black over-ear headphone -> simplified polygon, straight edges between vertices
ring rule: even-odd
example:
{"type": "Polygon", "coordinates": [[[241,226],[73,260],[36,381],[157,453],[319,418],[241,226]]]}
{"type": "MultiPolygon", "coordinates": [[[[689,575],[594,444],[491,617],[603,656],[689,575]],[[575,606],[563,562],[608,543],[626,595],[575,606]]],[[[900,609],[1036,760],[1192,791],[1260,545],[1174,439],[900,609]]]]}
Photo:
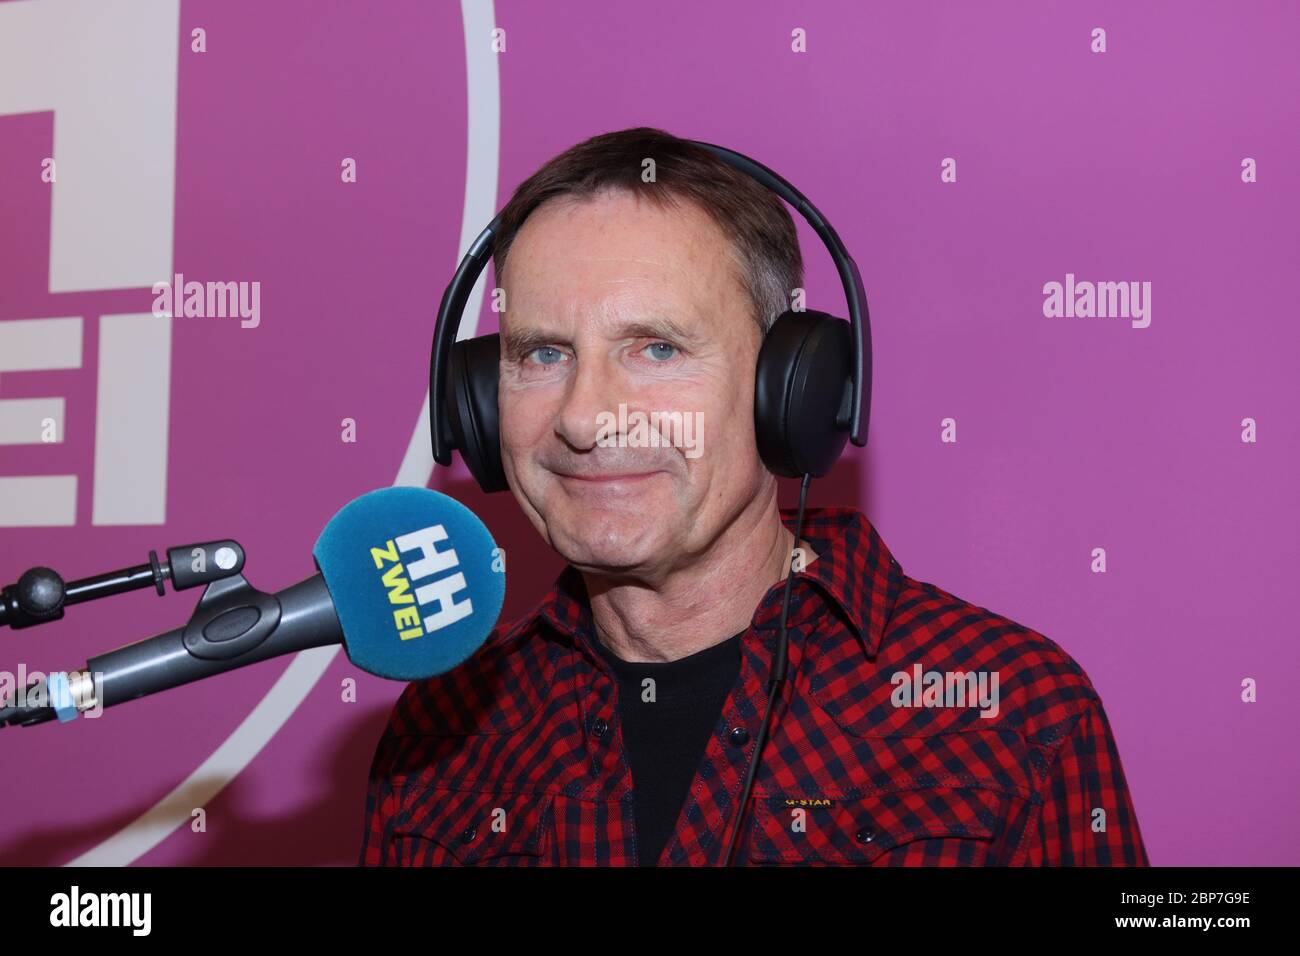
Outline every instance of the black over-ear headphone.
{"type": "MultiPolygon", "coordinates": [[[[820,311],[784,311],[766,334],[757,359],[754,412],[757,447],[766,468],[783,477],[822,476],[832,467],[848,439],[860,447],[866,444],[870,412],[872,357],[868,307],[859,272],[832,226],[798,190],[777,174],[751,158],[722,146],[690,140],[771,189],[802,215],[825,243],[841,278],[849,310],[849,323],[820,311]]],[[[485,493],[508,489],[501,458],[497,395],[500,342],[498,333],[456,341],[467,297],[492,254],[500,217],[499,213],[472,244],[442,296],[431,353],[429,398],[433,456],[438,464],[450,466],[452,449],[457,449],[485,493]]]]}

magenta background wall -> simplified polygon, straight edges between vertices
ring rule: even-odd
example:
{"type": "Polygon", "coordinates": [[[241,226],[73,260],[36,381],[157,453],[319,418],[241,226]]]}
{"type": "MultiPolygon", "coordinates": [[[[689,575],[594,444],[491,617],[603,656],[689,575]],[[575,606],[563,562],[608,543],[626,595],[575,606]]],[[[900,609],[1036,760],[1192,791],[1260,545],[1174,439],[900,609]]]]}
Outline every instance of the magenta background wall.
{"type": "MultiPolygon", "coordinates": [[[[1296,108],[1300,26],[1293,3],[793,2],[529,3],[471,4],[506,33],[506,52],[490,56],[499,77],[499,121],[482,124],[501,161],[495,205],[546,158],[597,132],[644,124],[736,147],[782,172],[827,212],[860,265],[872,309],[876,362],[872,440],[811,491],[811,502],[864,508],[908,573],[1043,632],[1068,650],[1093,678],[1112,721],[1152,862],[1159,864],[1300,864],[1297,644],[1293,612],[1300,526],[1296,284],[1300,129],[1296,108]],[[1043,317],[1043,284],[1078,280],[1151,282],[1151,322],[1043,317]],[[1090,53],[1092,28],[1106,29],[1108,53],[1090,53]],[[1241,182],[1242,158],[1258,161],[1258,183],[1241,182]],[[958,182],[940,181],[943,158],[957,159],[958,182]],[[807,54],[790,51],[793,28],[807,30],[807,54]],[[1245,677],[1258,681],[1258,703],[1240,701],[1245,677]],[[1258,442],[1241,441],[1244,417],[1258,421],[1258,442]],[[1107,573],[1089,570],[1096,547],[1107,549],[1107,573]],[[939,440],[946,417],[957,420],[957,443],[939,440]]],[[[67,433],[61,445],[0,445],[0,475],[79,475],[74,526],[0,529],[0,584],[40,562],[75,578],[144,560],[149,549],[232,535],[247,547],[251,582],[275,590],[312,574],[311,543],[333,512],[354,495],[395,481],[425,397],[429,339],[438,299],[459,257],[467,165],[467,40],[456,2],[183,0],[178,19],[174,269],[190,278],[262,282],[260,327],[214,318],[173,319],[165,525],[94,526],[91,511],[99,315],[151,310],[149,287],[50,293],[51,186],[39,178],[41,158],[59,155],[48,110],[0,116],[0,320],[84,316],[82,368],[0,375],[0,399],[66,395],[67,433]],[[357,158],[358,182],[340,182],[342,157],[357,158]],[[193,28],[207,30],[207,53],[190,51],[193,28]],[[357,443],[339,440],[345,417],[357,420],[357,443]]],[[[120,861],[148,864],[353,864],[359,844],[366,770],[398,685],[363,675],[340,652],[267,745],[204,807],[206,832],[165,824],[141,855],[142,816],[169,797],[174,825],[200,804],[172,792],[223,744],[292,665],[278,660],[107,711],[101,719],[0,731],[0,863],[64,864],[115,839],[120,861]],[[340,699],[346,677],[358,679],[358,701],[340,699]]],[[[0,633],[0,669],[51,670],[184,623],[198,595],[144,592],[74,609],[60,624],[0,633]]],[[[560,567],[507,496],[481,496],[459,467],[430,480],[480,513],[510,556],[506,614],[515,616],[536,601],[560,567]]],[[[802,226],[811,307],[844,312],[833,270],[815,236],[802,226]]]]}

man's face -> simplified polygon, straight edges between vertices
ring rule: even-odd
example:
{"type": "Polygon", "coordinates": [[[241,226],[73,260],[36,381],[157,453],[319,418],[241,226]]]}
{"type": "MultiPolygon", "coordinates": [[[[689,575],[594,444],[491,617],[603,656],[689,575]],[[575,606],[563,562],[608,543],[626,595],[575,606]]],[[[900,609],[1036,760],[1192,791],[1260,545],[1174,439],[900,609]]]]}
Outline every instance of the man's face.
{"type": "Polygon", "coordinates": [[[707,215],[689,202],[664,210],[625,191],[610,191],[587,200],[553,199],[533,212],[516,235],[505,271],[499,396],[503,465],[511,488],[532,523],[555,550],[581,570],[654,578],[698,559],[746,507],[753,507],[771,478],[756,453],[753,424],[754,373],[761,334],[750,313],[726,237],[707,215]],[[661,447],[629,447],[639,412],[652,422],[651,413],[679,413],[680,427],[665,415],[639,433],[644,439],[657,430],[661,447]]]}

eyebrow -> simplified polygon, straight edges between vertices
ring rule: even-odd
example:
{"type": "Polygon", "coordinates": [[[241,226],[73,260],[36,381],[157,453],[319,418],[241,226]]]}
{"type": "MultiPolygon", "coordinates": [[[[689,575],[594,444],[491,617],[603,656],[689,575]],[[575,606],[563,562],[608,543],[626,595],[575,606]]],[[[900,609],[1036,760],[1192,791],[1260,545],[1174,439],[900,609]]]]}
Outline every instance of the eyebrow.
{"type": "MultiPolygon", "coordinates": [[[[646,320],[640,320],[623,323],[614,329],[614,338],[649,338],[666,340],[691,346],[698,342],[698,337],[667,317],[657,317],[646,320]]],[[[509,359],[517,359],[539,347],[556,344],[569,345],[568,336],[543,328],[526,328],[502,332],[502,351],[509,359]]]]}
{"type": "Polygon", "coordinates": [[[512,360],[517,360],[535,349],[544,345],[552,344],[559,340],[560,336],[554,335],[543,329],[531,328],[519,330],[508,330],[502,334],[502,354],[512,360]]]}

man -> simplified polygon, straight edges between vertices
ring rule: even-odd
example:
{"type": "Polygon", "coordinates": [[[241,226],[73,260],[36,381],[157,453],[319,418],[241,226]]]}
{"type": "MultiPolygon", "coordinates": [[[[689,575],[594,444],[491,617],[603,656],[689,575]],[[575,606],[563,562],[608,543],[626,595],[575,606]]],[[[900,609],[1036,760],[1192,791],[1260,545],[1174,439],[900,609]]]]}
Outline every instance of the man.
{"type": "Polygon", "coordinates": [[[802,261],[791,216],[774,193],[702,150],[659,130],[635,129],[595,137],[559,155],[521,185],[503,212],[493,263],[505,296],[498,395],[503,463],[511,492],[543,539],[569,562],[551,592],[524,619],[497,628],[482,649],[452,673],[406,687],[380,740],[371,773],[361,863],[375,865],[716,865],[739,824],[733,861],[742,864],[1148,864],[1137,821],[1102,703],[1083,670],[1048,638],[906,575],[866,517],[852,508],[808,509],[796,548],[795,515],[777,508],[777,479],[761,464],[754,433],[755,365],[763,334],[802,283],[802,261]],[[737,806],[764,712],[787,568],[793,568],[788,674],[743,816],[737,806]]]}

